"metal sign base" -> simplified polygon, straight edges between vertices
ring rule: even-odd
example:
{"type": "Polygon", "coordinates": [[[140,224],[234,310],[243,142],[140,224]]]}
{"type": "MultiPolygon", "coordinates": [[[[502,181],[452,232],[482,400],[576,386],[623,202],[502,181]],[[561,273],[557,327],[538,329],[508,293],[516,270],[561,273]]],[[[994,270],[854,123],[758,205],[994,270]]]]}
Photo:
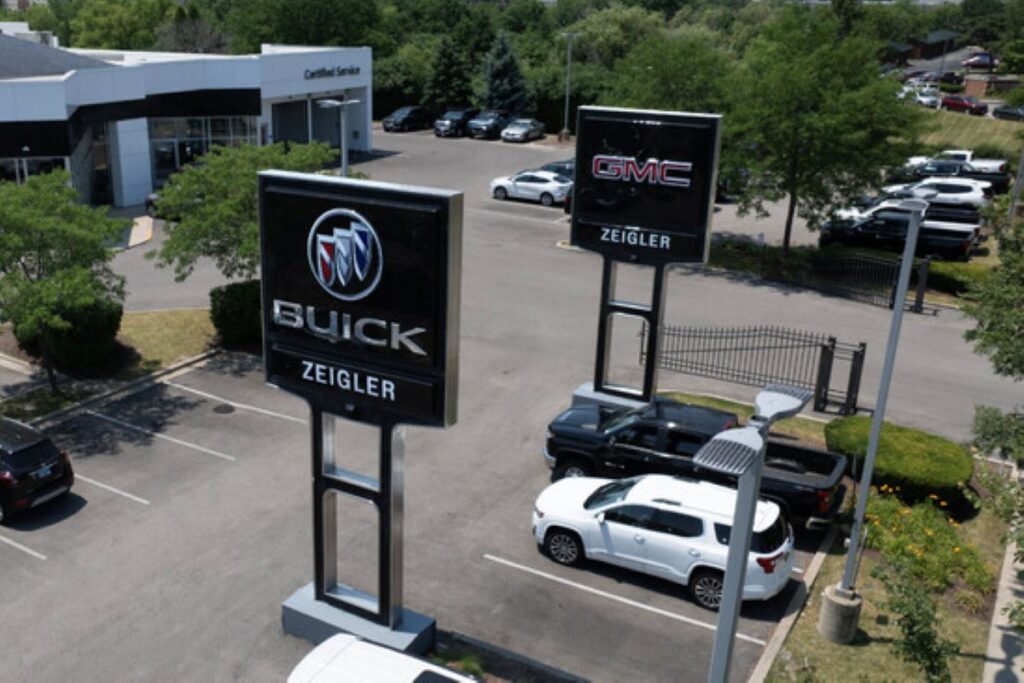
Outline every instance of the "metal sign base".
{"type": "Polygon", "coordinates": [[[661,337],[660,330],[664,307],[664,290],[666,266],[661,264],[655,266],[650,306],[615,299],[616,282],[618,262],[606,256],[603,261],[601,302],[598,329],[595,370],[593,386],[594,391],[623,398],[650,402],[655,389],[661,337]],[[612,316],[616,314],[641,318],[648,327],[645,352],[643,386],[640,390],[618,385],[612,385],[607,382],[612,316]]]}

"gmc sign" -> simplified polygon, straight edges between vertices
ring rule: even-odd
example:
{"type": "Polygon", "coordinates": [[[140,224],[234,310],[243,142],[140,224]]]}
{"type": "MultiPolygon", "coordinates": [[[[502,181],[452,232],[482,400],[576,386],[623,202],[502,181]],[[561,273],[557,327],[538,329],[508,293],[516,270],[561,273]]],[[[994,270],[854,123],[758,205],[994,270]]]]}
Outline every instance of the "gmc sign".
{"type": "Polygon", "coordinates": [[[572,204],[572,244],[604,255],[614,260],[652,265],[688,262],[705,262],[707,258],[718,158],[721,116],[601,107],[580,107],[578,116],[576,165],[577,169],[572,204]]]}

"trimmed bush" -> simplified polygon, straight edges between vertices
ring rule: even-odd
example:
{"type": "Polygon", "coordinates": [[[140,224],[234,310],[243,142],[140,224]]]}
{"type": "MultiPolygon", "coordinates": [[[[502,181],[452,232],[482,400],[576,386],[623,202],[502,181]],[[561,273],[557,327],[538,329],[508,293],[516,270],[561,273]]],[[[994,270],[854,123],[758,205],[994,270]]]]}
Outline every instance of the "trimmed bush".
{"type": "MultiPolygon", "coordinates": [[[[960,501],[963,497],[960,487],[969,481],[973,472],[973,462],[971,456],[963,446],[938,436],[914,429],[897,426],[887,422],[883,426],[875,463],[873,483],[877,485],[887,485],[897,489],[901,498],[910,502],[925,499],[934,494],[948,501],[960,501]]],[[[848,456],[862,466],[866,453],[871,421],[867,416],[852,416],[834,420],[824,428],[828,449],[848,456]]]]}
{"type": "Polygon", "coordinates": [[[114,300],[101,299],[77,308],[68,307],[58,311],[61,317],[71,325],[65,330],[47,329],[33,342],[46,348],[55,367],[68,371],[85,370],[97,367],[107,361],[116,348],[116,338],[121,322],[124,307],[114,300]]]}
{"type": "Polygon", "coordinates": [[[261,293],[259,280],[249,280],[243,282],[233,283],[215,288],[210,291],[211,310],[211,319],[223,345],[229,347],[258,347],[262,342],[261,311],[261,293]]]}
{"type": "Polygon", "coordinates": [[[930,266],[928,278],[928,288],[934,290],[956,295],[966,293],[972,283],[981,283],[991,275],[991,265],[975,262],[933,261],[930,266]]]}
{"type": "Polygon", "coordinates": [[[938,83],[939,90],[943,93],[947,93],[956,94],[964,92],[964,86],[961,84],[954,84],[942,82],[938,83]]]}

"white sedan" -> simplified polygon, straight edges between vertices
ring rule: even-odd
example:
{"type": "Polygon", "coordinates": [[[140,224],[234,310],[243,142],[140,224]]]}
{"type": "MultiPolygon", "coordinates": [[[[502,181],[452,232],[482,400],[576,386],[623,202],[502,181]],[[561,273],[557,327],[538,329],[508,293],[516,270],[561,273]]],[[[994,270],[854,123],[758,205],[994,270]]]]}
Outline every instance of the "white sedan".
{"type": "Polygon", "coordinates": [[[937,108],[940,99],[938,90],[928,88],[917,91],[914,97],[915,102],[920,105],[931,108],[937,108]]]}
{"type": "Polygon", "coordinates": [[[881,188],[884,194],[897,197],[913,197],[927,199],[933,202],[970,206],[978,209],[988,202],[984,193],[992,184],[988,182],[970,179],[952,178],[931,178],[916,183],[892,185],[881,188]]]}
{"type": "Polygon", "coordinates": [[[510,198],[524,199],[538,202],[545,206],[564,203],[567,194],[572,186],[572,181],[566,177],[548,171],[536,170],[527,170],[511,176],[500,177],[490,181],[490,192],[495,199],[502,200],[510,198]]]}
{"type": "Polygon", "coordinates": [[[515,119],[505,128],[501,131],[501,139],[505,142],[527,142],[533,139],[543,139],[545,127],[543,123],[535,119],[515,119]]]}

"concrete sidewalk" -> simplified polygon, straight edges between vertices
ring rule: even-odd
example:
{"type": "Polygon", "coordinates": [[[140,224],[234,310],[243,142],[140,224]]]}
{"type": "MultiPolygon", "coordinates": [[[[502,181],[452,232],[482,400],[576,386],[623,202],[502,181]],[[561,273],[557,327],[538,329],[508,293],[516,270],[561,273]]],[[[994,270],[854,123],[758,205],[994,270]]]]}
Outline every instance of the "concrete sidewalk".
{"type": "Polygon", "coordinates": [[[995,609],[991,626],[982,679],[982,683],[1013,683],[1024,679],[1024,638],[1009,625],[1007,615],[1003,613],[1003,608],[1017,600],[1024,600],[1024,583],[1020,578],[1020,573],[1024,571],[1024,567],[1014,562],[1015,545],[1010,544],[1007,548],[998,584],[995,609]]]}

